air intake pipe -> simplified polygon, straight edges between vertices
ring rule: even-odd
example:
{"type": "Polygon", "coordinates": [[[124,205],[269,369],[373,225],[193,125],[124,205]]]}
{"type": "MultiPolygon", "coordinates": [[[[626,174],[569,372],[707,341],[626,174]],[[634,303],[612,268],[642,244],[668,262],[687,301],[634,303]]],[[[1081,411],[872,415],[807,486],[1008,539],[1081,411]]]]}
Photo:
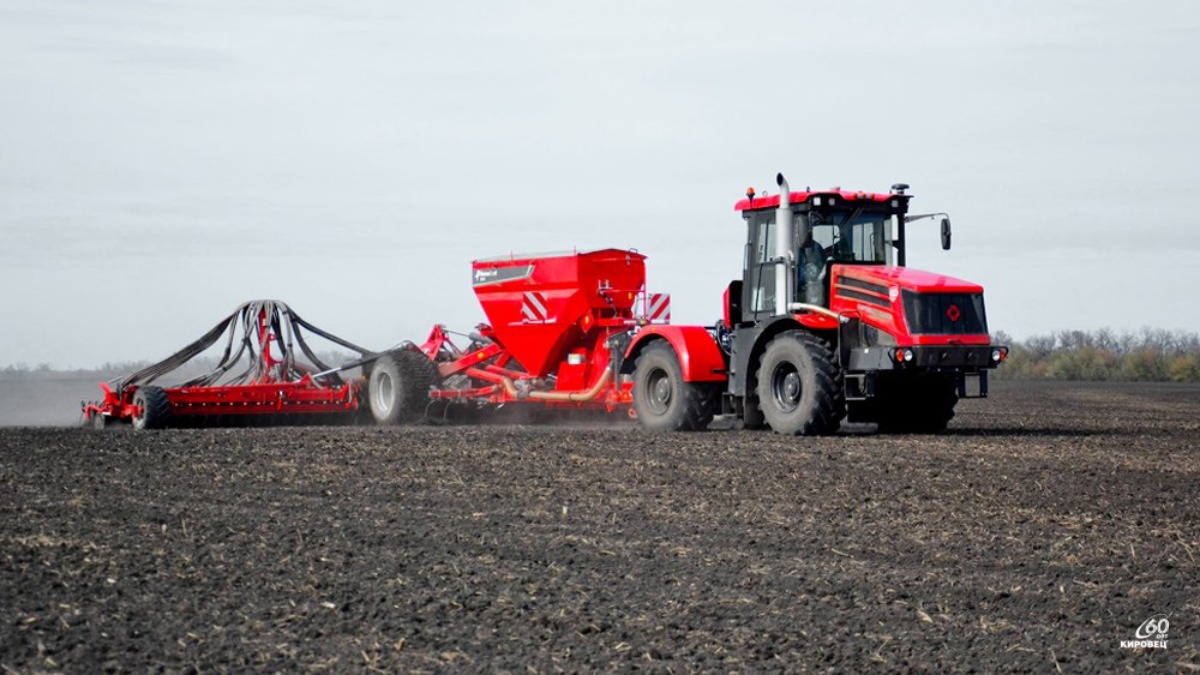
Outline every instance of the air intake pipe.
{"type": "Polygon", "coordinates": [[[793,244],[793,214],[790,205],[790,188],[782,173],[777,173],[777,182],[780,200],[776,213],[775,249],[777,258],[775,281],[775,315],[786,315],[792,300],[791,295],[793,287],[790,271],[791,267],[790,262],[794,259],[793,244]]]}

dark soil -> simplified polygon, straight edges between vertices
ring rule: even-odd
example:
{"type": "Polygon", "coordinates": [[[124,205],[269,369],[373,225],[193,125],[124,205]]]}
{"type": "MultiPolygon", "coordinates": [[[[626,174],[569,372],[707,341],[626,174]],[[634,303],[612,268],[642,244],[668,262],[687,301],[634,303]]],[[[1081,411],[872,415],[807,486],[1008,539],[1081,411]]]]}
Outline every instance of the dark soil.
{"type": "Polygon", "coordinates": [[[1200,386],[1003,383],[989,401],[963,401],[948,433],[938,436],[845,435],[816,439],[785,439],[763,431],[652,435],[631,427],[424,426],[165,431],[0,428],[0,671],[198,671],[698,671],[1173,672],[1200,669],[1200,540],[1196,491],[1200,476],[1200,386]],[[1119,646],[1157,612],[1171,615],[1168,649],[1137,650],[1119,646]]]}

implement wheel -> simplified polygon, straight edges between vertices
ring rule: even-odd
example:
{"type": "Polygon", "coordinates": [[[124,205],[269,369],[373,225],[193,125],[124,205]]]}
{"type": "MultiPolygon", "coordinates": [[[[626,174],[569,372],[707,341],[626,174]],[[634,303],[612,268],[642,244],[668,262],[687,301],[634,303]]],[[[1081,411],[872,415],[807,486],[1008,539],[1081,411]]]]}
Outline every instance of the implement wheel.
{"type": "Polygon", "coordinates": [[[774,432],[786,435],[828,435],[836,432],[845,413],[843,377],[831,351],[827,344],[812,334],[798,330],[790,330],[779,334],[766,346],[757,375],[757,393],[763,416],[774,432]]]}
{"type": "Polygon", "coordinates": [[[170,407],[166,392],[160,387],[148,385],[139,387],[134,394],[132,401],[134,405],[140,408],[140,412],[132,417],[132,426],[138,430],[149,430],[165,428],[170,414],[170,407]]]}
{"type": "Polygon", "coordinates": [[[652,431],[692,431],[705,429],[712,419],[720,400],[720,389],[718,385],[702,382],[692,383],[684,381],[682,370],[674,350],[667,343],[659,341],[647,346],[637,359],[634,372],[633,405],[641,426],[652,431]]]}
{"type": "Polygon", "coordinates": [[[379,425],[390,425],[410,423],[421,419],[429,402],[429,391],[436,378],[436,366],[420,352],[409,350],[399,350],[381,355],[373,366],[368,386],[368,402],[374,418],[379,425]]]}

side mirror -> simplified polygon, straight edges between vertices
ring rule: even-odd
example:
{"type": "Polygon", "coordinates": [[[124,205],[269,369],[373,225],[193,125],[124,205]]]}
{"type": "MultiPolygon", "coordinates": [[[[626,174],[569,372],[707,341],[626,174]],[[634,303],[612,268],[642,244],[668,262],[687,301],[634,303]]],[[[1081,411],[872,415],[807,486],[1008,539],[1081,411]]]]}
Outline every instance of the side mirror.
{"type": "Polygon", "coordinates": [[[951,224],[949,218],[943,218],[941,221],[941,245],[943,250],[951,250],[951,243],[952,235],[951,224]]]}

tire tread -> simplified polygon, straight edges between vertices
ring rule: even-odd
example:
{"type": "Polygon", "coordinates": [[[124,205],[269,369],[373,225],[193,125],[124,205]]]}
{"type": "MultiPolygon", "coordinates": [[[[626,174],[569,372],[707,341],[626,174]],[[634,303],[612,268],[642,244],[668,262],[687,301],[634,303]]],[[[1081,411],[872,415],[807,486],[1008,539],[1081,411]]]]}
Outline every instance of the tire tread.
{"type": "MultiPolygon", "coordinates": [[[[660,366],[669,373],[673,382],[678,380],[679,386],[676,395],[680,397],[680,403],[666,414],[660,424],[646,422],[644,416],[638,415],[643,425],[653,430],[672,431],[700,431],[706,429],[719,408],[722,389],[719,383],[699,382],[688,382],[683,380],[682,370],[673,348],[665,342],[656,342],[647,346],[638,357],[635,366],[635,383],[639,374],[652,366],[652,362],[658,359],[667,359],[660,366]]],[[[635,408],[639,395],[635,384],[635,408]]]]}
{"type": "Polygon", "coordinates": [[[391,351],[381,356],[380,361],[375,364],[375,368],[394,369],[395,376],[393,405],[389,409],[386,415],[381,415],[374,407],[373,379],[368,388],[368,399],[373,416],[378,424],[409,424],[417,422],[424,418],[429,398],[429,390],[436,382],[438,373],[436,364],[419,351],[408,349],[391,351]]]}
{"type": "Polygon", "coordinates": [[[138,428],[149,430],[166,428],[170,412],[170,404],[166,392],[160,387],[153,385],[146,385],[139,388],[134,396],[136,401],[139,397],[144,401],[143,408],[142,422],[138,428]]]}
{"type": "MultiPolygon", "coordinates": [[[[756,374],[758,387],[762,388],[769,377],[763,370],[763,361],[774,345],[783,341],[791,341],[797,343],[808,357],[813,368],[814,383],[818,391],[810,414],[792,434],[809,436],[818,435],[831,435],[837,432],[846,413],[844,386],[844,375],[836,361],[832,349],[826,341],[809,332],[801,330],[787,330],[775,336],[767,346],[756,374]]],[[[760,407],[767,398],[760,389],[758,396],[760,407]]]]}

